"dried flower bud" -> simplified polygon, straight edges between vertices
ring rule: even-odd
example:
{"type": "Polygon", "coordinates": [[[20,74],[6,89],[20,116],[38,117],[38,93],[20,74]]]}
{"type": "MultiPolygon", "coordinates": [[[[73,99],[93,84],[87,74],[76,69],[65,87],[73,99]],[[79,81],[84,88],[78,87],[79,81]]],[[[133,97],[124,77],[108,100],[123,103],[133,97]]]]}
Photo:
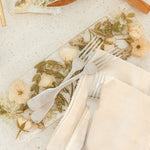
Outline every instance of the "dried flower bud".
{"type": "Polygon", "coordinates": [[[45,88],[48,87],[52,86],[52,77],[50,75],[46,75],[42,77],[39,83],[39,87],[45,88]]]}
{"type": "Polygon", "coordinates": [[[18,126],[21,130],[25,131],[29,131],[33,126],[33,125],[32,121],[27,119],[22,116],[20,116],[17,121],[18,122],[18,126]]]}
{"type": "Polygon", "coordinates": [[[64,47],[60,49],[60,55],[63,60],[67,62],[73,61],[73,60],[77,55],[79,52],[79,50],[74,48],[66,47],[64,47]]]}
{"type": "Polygon", "coordinates": [[[149,41],[143,38],[140,39],[135,41],[131,44],[132,46],[132,54],[137,57],[141,57],[145,55],[144,54],[148,52],[150,49],[150,45],[149,41]]]}
{"type": "Polygon", "coordinates": [[[30,86],[27,85],[27,84],[20,80],[17,80],[13,82],[9,89],[9,99],[12,101],[14,101],[18,104],[26,104],[29,99],[31,94],[30,90],[30,86]]]}
{"type": "Polygon", "coordinates": [[[137,40],[135,39],[139,39],[143,36],[143,32],[141,26],[142,25],[135,24],[130,26],[129,27],[129,34],[132,39],[137,40]]]}

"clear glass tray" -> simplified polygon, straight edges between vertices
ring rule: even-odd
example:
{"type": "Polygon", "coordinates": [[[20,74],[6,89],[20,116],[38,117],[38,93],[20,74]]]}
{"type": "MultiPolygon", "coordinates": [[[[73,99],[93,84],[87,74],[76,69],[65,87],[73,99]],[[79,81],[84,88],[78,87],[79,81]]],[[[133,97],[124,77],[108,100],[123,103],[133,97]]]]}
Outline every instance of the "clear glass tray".
{"type": "Polygon", "coordinates": [[[41,4],[41,0],[13,0],[9,1],[11,0],[7,0],[5,1],[9,12],[12,13],[30,13],[45,14],[53,14],[55,15],[60,13],[61,12],[61,8],[59,7],[52,7],[54,8],[50,7],[52,8],[46,6],[45,1],[47,0],[43,0],[41,4]]]}

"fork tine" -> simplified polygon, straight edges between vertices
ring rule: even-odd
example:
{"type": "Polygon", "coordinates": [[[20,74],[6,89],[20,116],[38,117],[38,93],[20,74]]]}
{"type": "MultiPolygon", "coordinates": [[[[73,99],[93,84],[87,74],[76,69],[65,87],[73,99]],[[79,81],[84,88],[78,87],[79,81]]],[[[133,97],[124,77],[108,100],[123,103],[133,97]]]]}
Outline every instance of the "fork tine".
{"type": "Polygon", "coordinates": [[[114,58],[113,56],[111,59],[110,59],[104,62],[102,62],[104,63],[99,66],[97,66],[98,70],[99,71],[106,67],[113,62],[123,56],[121,55],[118,56],[114,58]]]}
{"type": "Polygon", "coordinates": [[[100,98],[101,92],[102,91],[105,78],[105,73],[104,73],[100,75],[97,73],[96,74],[94,80],[89,91],[89,92],[88,96],[91,97],[96,98],[100,98]]]}
{"type": "Polygon", "coordinates": [[[114,50],[111,54],[105,55],[105,56],[101,58],[97,58],[97,62],[96,60],[95,63],[96,65],[101,64],[102,64],[104,60],[109,59],[107,58],[112,57],[112,55],[118,52],[118,50],[114,50]]]}
{"type": "Polygon", "coordinates": [[[118,56],[116,55],[121,53],[123,52],[119,49],[115,49],[114,52],[113,50],[111,54],[107,54],[105,57],[101,58],[103,59],[97,58],[97,61],[95,61],[95,64],[99,65],[97,64],[103,64],[102,61],[103,61],[113,56],[113,55],[116,56],[118,56]]]}
{"type": "Polygon", "coordinates": [[[100,87],[102,78],[102,75],[99,75],[97,78],[97,82],[93,91],[92,96],[94,98],[96,98],[97,89],[100,87]]]}
{"type": "Polygon", "coordinates": [[[97,91],[96,96],[97,97],[100,99],[103,88],[105,80],[105,73],[102,74],[102,79],[100,80],[101,86],[100,85],[97,91]]]}
{"type": "Polygon", "coordinates": [[[99,57],[92,62],[95,62],[100,59],[104,57],[106,55],[112,52],[115,48],[111,49],[103,54],[99,57]]]}
{"type": "Polygon", "coordinates": [[[89,97],[92,97],[93,90],[95,87],[96,82],[97,84],[97,78],[98,74],[96,73],[94,80],[95,81],[93,81],[88,94],[89,97]]]}
{"type": "MultiPolygon", "coordinates": [[[[88,54],[88,57],[86,61],[87,64],[96,52],[96,50],[91,53],[93,54],[88,54]]],[[[101,47],[102,43],[96,48],[99,49],[101,47]]]]}
{"type": "Polygon", "coordinates": [[[94,59],[95,64],[99,64],[104,60],[110,57],[116,53],[120,52],[119,49],[112,49],[114,50],[110,52],[112,53],[107,52],[109,53],[105,53],[103,57],[99,56],[101,57],[98,57],[95,61],[94,59]]]}
{"type": "Polygon", "coordinates": [[[96,38],[94,42],[86,49],[85,50],[82,54],[82,55],[79,56],[82,60],[94,45],[95,47],[95,43],[100,39],[96,38]]]}
{"type": "Polygon", "coordinates": [[[87,55],[83,58],[83,61],[84,61],[87,63],[90,60],[91,57],[93,57],[93,56],[96,52],[97,49],[99,49],[102,44],[100,40],[97,44],[95,44],[95,46],[89,51],[89,53],[87,53],[87,55]],[[99,44],[100,44],[100,45],[99,44]],[[99,46],[98,45],[99,45],[99,46]],[[97,47],[98,46],[98,47],[97,47]]]}
{"type": "Polygon", "coordinates": [[[78,55],[79,56],[81,56],[84,51],[91,45],[96,38],[96,35],[86,46],[82,49],[78,55]]]}

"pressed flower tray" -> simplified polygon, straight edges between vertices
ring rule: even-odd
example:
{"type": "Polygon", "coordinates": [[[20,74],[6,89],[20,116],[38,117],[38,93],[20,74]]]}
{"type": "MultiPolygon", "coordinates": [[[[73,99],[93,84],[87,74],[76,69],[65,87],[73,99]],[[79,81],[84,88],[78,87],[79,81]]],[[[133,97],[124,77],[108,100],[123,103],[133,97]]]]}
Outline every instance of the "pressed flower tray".
{"type": "Polygon", "coordinates": [[[30,13],[47,14],[57,14],[61,12],[61,6],[69,5],[70,4],[76,1],[77,0],[13,0],[9,1],[11,0],[6,0],[6,4],[10,13],[30,13]]]}
{"type": "Polygon", "coordinates": [[[50,8],[46,7],[46,2],[49,2],[46,0],[40,2],[39,0],[34,0],[34,2],[31,0],[7,0],[5,1],[8,11],[11,13],[28,13],[43,14],[59,14],[61,12],[61,8],[59,7],[52,7],[50,8]]]}
{"type": "MultiPolygon", "coordinates": [[[[105,43],[101,46],[101,50],[109,50],[109,49],[117,46],[118,47],[124,50],[122,59],[126,60],[133,63],[139,61],[140,63],[142,58],[132,56],[133,54],[132,55],[131,43],[135,41],[129,36],[127,30],[122,29],[121,23],[118,23],[120,17],[122,22],[123,20],[123,24],[132,24],[132,20],[134,24],[139,24],[136,20],[134,16],[136,14],[126,9],[124,10],[119,10],[115,13],[112,13],[109,17],[105,17],[99,20],[72,39],[67,43],[41,61],[42,63],[37,62],[37,64],[35,64],[35,69],[34,67],[22,76],[19,79],[31,86],[34,85],[35,82],[37,78],[34,78],[38,69],[39,73],[41,68],[37,68],[42,64],[47,65],[48,61],[50,66],[52,62],[49,62],[49,61],[53,60],[58,62],[62,65],[68,67],[67,64],[60,56],[60,51],[62,51],[62,48],[67,47],[71,47],[71,48],[80,50],[88,43],[91,38],[95,35],[103,39],[105,43]],[[113,34],[110,30],[110,23],[112,23],[113,21],[113,34]],[[115,36],[115,40],[111,38],[114,34],[115,36]],[[122,32],[124,32],[123,34],[122,36],[122,32]],[[112,19],[109,18],[114,18],[112,19]]],[[[8,118],[12,116],[3,117],[3,120],[0,120],[1,127],[0,129],[2,134],[6,135],[7,132],[8,136],[8,139],[12,139],[10,143],[15,147],[16,144],[24,145],[26,143],[30,140],[34,139],[35,136],[40,136],[47,134],[48,138],[49,139],[52,134],[55,127],[59,121],[59,120],[64,114],[68,107],[68,103],[70,103],[70,99],[72,94],[72,92],[75,88],[76,84],[73,85],[75,86],[72,86],[68,87],[69,92],[67,91],[63,93],[67,101],[68,102],[63,105],[62,111],[55,111],[49,112],[49,114],[45,120],[44,122],[46,129],[42,130],[43,132],[39,133],[37,132],[41,131],[41,128],[37,128],[34,130],[29,131],[31,132],[21,132],[18,138],[20,141],[16,140],[16,136],[19,130],[21,130],[17,127],[16,120],[18,119],[10,120],[11,119],[6,120],[6,118],[8,118]],[[23,142],[26,141],[25,143],[23,142]]],[[[7,100],[8,98],[8,94],[3,94],[1,100],[3,103],[2,99],[7,100]]],[[[45,73],[44,71],[44,75],[47,74],[52,74],[50,73],[45,73]]],[[[8,89],[6,89],[6,93],[8,93],[8,89]]],[[[41,145],[39,149],[43,149],[41,145]]],[[[32,94],[34,94],[33,92],[36,88],[32,91],[32,94]]],[[[2,147],[3,150],[5,148],[3,147],[2,147]]],[[[38,139],[37,142],[38,144],[38,139]]],[[[33,150],[35,149],[34,147],[33,150]]],[[[1,145],[0,148],[1,149],[1,145]]]]}

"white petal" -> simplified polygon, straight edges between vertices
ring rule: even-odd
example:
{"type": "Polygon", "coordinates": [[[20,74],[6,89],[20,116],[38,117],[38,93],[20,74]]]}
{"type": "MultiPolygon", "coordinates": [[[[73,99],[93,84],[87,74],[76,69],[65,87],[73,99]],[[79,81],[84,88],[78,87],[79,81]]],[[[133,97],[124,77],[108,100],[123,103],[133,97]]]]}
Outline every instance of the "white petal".
{"type": "Polygon", "coordinates": [[[73,60],[77,55],[79,52],[79,50],[74,48],[66,47],[62,47],[60,50],[60,56],[63,60],[68,62],[73,60]]]}
{"type": "Polygon", "coordinates": [[[46,76],[42,77],[41,81],[39,82],[39,86],[43,88],[47,88],[46,87],[52,86],[52,77],[49,75],[44,75],[46,76]]]}
{"type": "Polygon", "coordinates": [[[8,96],[11,101],[14,101],[19,104],[24,104],[29,100],[31,92],[30,90],[30,86],[29,86],[21,80],[17,80],[13,82],[9,89],[9,96],[8,96]],[[22,94],[17,93],[19,92],[22,92],[22,94]]]}
{"type": "Polygon", "coordinates": [[[114,48],[114,45],[106,44],[104,44],[104,51],[109,51],[109,50],[114,48]]]}
{"type": "Polygon", "coordinates": [[[123,49],[127,48],[128,47],[128,43],[124,40],[117,40],[115,44],[116,44],[118,48],[123,49]]]}

